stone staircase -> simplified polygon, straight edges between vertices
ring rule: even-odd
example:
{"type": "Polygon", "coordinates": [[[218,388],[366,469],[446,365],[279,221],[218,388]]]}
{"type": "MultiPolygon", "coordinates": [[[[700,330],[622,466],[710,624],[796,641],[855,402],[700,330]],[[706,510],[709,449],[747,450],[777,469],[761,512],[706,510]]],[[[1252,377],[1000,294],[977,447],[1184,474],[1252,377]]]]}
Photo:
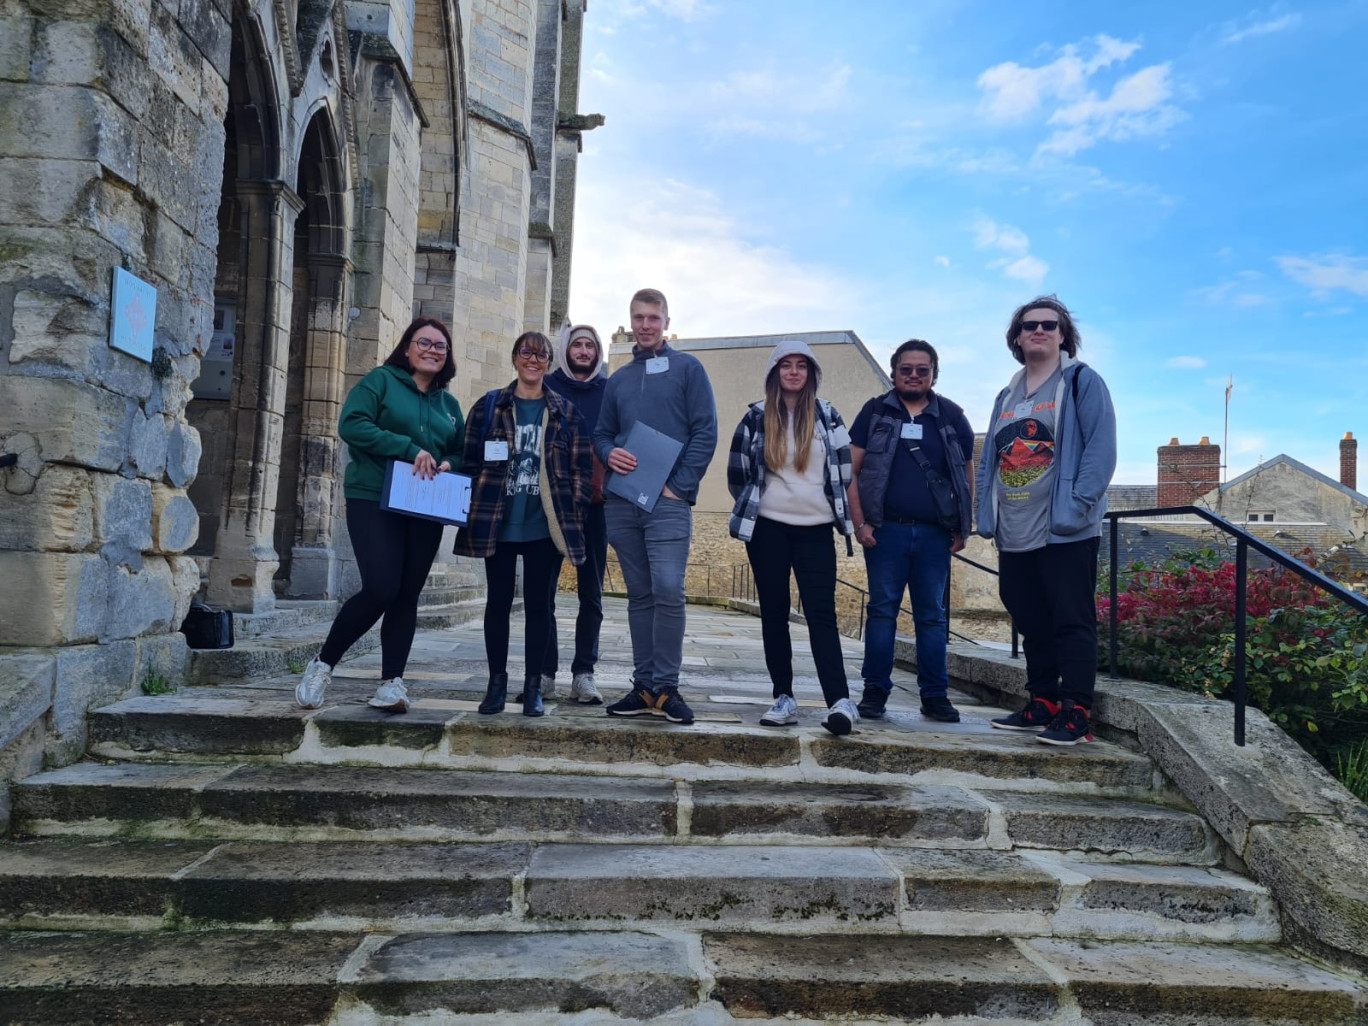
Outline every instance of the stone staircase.
{"type": "MultiPolygon", "coordinates": [[[[1285,945],[1275,903],[1146,757],[1107,741],[1062,751],[988,728],[996,709],[959,694],[964,723],[931,725],[898,692],[885,719],[838,740],[817,728],[818,702],[802,702],[797,728],[758,727],[768,693],[754,620],[717,611],[691,612],[687,670],[698,723],[608,719],[599,708],[554,704],[544,719],[474,714],[485,673],[478,625],[420,635],[411,661],[413,710],[393,717],[365,708],[367,656],[340,668],[327,708],[307,713],[289,701],[290,678],[126,700],[92,715],[88,761],[22,780],[13,793],[15,839],[0,848],[0,1023],[505,1024],[812,1022],[952,1021],[959,1023],[1359,1024],[1368,1022],[1362,981],[1313,964],[1285,945]]],[[[625,631],[617,608],[606,623],[600,686],[624,671],[625,631]]]]}

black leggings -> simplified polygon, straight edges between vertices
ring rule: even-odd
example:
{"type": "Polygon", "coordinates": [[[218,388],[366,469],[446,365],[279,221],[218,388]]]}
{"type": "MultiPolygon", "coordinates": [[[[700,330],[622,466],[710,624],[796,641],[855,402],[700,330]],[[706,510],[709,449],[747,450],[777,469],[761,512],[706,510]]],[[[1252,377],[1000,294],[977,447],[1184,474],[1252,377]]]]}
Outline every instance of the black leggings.
{"type": "Polygon", "coordinates": [[[418,600],[441,540],[443,525],[436,522],[381,510],[376,500],[348,498],[346,502],[348,529],[361,577],[362,589],[349,598],[338,613],[319,656],[321,661],[335,667],[347,650],[381,618],[382,679],[391,679],[404,673],[415,632],[418,600]]]}
{"type": "Polygon", "coordinates": [[[517,556],[523,556],[525,628],[525,675],[541,675],[546,669],[553,593],[557,586],[563,557],[549,538],[523,542],[499,542],[494,555],[485,558],[487,586],[484,632],[488,666],[490,674],[507,673],[511,610],[514,594],[517,556]]]}

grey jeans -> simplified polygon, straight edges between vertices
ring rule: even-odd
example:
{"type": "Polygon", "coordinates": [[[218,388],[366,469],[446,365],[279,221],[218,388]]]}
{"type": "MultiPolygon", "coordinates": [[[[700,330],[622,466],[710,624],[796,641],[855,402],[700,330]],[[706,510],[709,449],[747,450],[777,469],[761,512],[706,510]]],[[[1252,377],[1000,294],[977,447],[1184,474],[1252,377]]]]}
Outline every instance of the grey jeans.
{"type": "Polygon", "coordinates": [[[650,514],[622,498],[609,496],[605,505],[607,536],[618,557],[628,597],[628,616],[633,652],[635,685],[654,693],[678,687],[685,629],[685,574],[691,537],[692,509],[686,501],[661,496],[650,514]]]}

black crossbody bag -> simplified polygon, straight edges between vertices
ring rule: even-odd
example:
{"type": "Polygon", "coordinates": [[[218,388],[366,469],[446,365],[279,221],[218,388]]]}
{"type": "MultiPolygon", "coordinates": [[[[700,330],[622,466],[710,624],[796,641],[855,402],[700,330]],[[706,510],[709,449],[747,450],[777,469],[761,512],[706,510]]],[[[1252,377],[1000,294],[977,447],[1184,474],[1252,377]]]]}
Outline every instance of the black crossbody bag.
{"type": "Polygon", "coordinates": [[[918,445],[909,443],[909,451],[924,473],[936,512],[938,525],[953,534],[958,534],[961,529],[959,505],[951,482],[932,467],[931,463],[918,445]]]}

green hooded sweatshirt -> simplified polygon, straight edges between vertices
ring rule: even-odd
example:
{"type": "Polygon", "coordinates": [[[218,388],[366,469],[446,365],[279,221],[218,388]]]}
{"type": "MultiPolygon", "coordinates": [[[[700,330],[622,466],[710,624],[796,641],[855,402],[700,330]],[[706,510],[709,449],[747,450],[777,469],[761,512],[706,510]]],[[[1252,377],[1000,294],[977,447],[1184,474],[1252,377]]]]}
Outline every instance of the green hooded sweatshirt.
{"type": "Polygon", "coordinates": [[[421,450],[427,450],[439,464],[446,460],[453,471],[460,467],[465,431],[464,417],[458,401],[444,389],[431,388],[421,393],[409,372],[390,365],[383,365],[369,372],[348,394],[339,420],[339,436],[349,446],[350,461],[345,473],[344,492],[347,497],[379,501],[389,459],[413,461],[421,450]]]}

